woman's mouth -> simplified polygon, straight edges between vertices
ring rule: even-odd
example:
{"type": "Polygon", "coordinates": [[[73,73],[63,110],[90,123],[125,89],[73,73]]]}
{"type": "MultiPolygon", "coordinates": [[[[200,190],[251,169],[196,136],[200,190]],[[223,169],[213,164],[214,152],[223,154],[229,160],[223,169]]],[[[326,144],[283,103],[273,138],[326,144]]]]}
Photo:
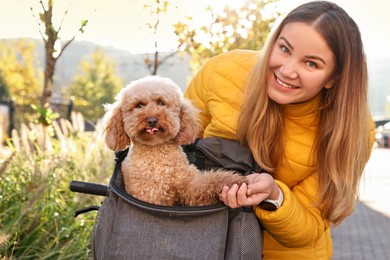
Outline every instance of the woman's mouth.
{"type": "Polygon", "coordinates": [[[300,87],[293,86],[286,83],[281,80],[275,75],[276,80],[279,85],[284,88],[293,89],[297,89],[300,87]]]}

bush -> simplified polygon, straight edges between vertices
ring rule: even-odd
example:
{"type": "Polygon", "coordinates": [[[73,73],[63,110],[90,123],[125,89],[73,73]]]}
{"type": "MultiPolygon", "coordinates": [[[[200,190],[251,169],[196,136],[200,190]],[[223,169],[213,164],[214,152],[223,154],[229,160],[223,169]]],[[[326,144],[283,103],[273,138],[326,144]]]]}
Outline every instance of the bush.
{"type": "MultiPolygon", "coordinates": [[[[76,132],[71,131],[59,138],[57,129],[57,138],[50,137],[51,150],[42,150],[33,145],[34,149],[21,149],[20,144],[18,149],[10,145],[12,154],[11,156],[0,158],[2,165],[0,169],[0,256],[4,259],[12,258],[19,259],[90,259],[90,238],[94,220],[96,213],[86,213],[75,218],[74,213],[78,209],[92,205],[99,205],[104,198],[70,192],[69,185],[71,180],[83,180],[102,183],[107,183],[113,167],[113,153],[107,149],[94,133],[76,132]]],[[[38,133],[30,134],[20,136],[33,136],[38,133]]]]}

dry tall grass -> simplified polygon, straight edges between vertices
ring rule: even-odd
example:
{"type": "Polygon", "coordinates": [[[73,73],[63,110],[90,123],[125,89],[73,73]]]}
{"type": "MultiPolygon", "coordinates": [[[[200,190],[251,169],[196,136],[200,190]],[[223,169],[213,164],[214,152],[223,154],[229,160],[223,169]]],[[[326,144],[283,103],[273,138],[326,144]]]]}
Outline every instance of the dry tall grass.
{"type": "Polygon", "coordinates": [[[69,184],[72,179],[103,183],[107,183],[112,172],[114,155],[105,146],[98,131],[90,132],[84,132],[84,120],[80,114],[74,113],[71,121],[61,119],[48,128],[33,124],[23,125],[19,131],[12,131],[12,139],[8,140],[8,145],[0,147],[0,259],[88,259],[90,255],[90,235],[96,213],[88,213],[74,218],[74,212],[78,209],[92,205],[99,205],[103,198],[99,198],[81,194],[75,194],[69,191],[69,184]]]}

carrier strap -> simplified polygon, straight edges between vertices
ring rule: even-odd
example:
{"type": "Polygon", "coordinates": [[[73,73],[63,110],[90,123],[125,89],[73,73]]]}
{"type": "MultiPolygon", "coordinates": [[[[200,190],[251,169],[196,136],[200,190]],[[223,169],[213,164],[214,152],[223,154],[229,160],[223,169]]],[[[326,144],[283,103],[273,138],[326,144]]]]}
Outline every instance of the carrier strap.
{"type": "Polygon", "coordinates": [[[87,213],[88,212],[96,210],[97,211],[101,208],[98,206],[89,206],[91,207],[87,207],[76,211],[74,215],[74,217],[76,217],[81,214],[87,213]]]}
{"type": "Polygon", "coordinates": [[[129,150],[129,147],[124,150],[121,150],[115,151],[115,161],[118,163],[122,162],[127,155],[129,150]]]}

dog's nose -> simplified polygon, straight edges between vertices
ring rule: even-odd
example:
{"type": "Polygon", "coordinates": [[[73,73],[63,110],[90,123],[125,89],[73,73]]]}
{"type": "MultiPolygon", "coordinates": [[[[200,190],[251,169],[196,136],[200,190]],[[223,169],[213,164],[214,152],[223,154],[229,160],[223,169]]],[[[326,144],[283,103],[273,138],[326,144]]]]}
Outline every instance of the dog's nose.
{"type": "Polygon", "coordinates": [[[154,127],[156,126],[158,121],[156,117],[148,117],[147,119],[147,123],[149,127],[154,127]]]}

